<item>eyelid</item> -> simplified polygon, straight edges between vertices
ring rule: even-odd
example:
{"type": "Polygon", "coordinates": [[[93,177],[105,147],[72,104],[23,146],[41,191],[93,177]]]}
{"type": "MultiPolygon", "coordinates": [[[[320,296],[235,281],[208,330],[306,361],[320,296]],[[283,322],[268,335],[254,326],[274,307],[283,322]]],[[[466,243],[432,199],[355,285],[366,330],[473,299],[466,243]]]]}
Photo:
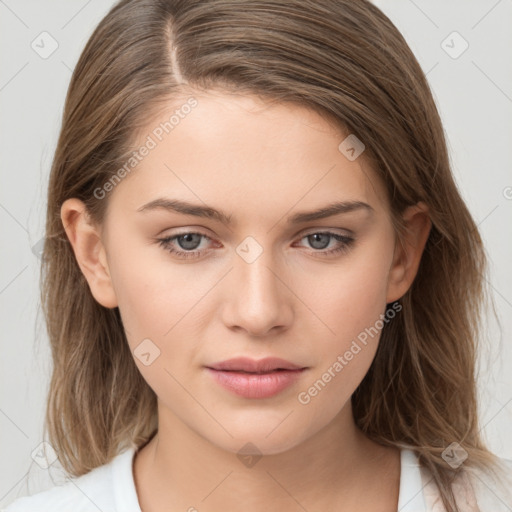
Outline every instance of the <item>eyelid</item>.
{"type": "MultiPolygon", "coordinates": [[[[187,234],[198,234],[205,237],[211,241],[215,241],[216,235],[212,236],[207,228],[192,226],[185,226],[179,228],[167,228],[158,233],[156,236],[163,238],[169,238],[187,234]],[[168,229],[173,229],[172,233],[163,235],[168,229]]],[[[295,234],[291,239],[293,241],[315,233],[330,232],[342,236],[351,237],[355,237],[355,232],[346,228],[340,228],[325,226],[326,227],[318,226],[312,226],[301,231],[295,234]]]]}
{"type": "Polygon", "coordinates": [[[312,234],[325,232],[329,232],[337,234],[343,236],[351,237],[355,236],[355,232],[349,229],[344,228],[328,227],[329,226],[323,227],[318,227],[316,226],[311,228],[307,228],[303,231],[296,235],[302,237],[312,234]]]}
{"type": "Polygon", "coordinates": [[[197,226],[192,225],[188,226],[176,227],[171,228],[169,227],[164,229],[160,231],[155,235],[158,237],[167,237],[178,236],[184,234],[194,233],[201,234],[210,238],[213,238],[217,235],[206,234],[209,233],[214,233],[210,230],[202,226],[197,226]],[[172,233],[166,234],[166,233],[172,230],[172,233]]]}

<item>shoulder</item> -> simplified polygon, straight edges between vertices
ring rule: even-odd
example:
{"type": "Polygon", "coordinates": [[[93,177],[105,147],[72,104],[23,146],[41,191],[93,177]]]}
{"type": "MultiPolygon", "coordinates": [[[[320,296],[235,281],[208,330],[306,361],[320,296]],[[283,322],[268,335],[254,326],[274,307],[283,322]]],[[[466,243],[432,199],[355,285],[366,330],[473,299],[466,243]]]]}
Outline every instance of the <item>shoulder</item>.
{"type": "Polygon", "coordinates": [[[94,469],[88,473],[79,477],[70,479],[65,483],[32,495],[18,498],[0,512],[70,512],[99,512],[116,512],[116,502],[114,492],[114,481],[113,466],[118,465],[121,458],[126,460],[127,451],[116,457],[109,463],[94,469]]]}
{"type": "Polygon", "coordinates": [[[501,511],[510,512],[512,509],[512,460],[503,458],[498,458],[501,468],[497,475],[487,472],[475,470],[468,473],[467,478],[471,483],[478,505],[483,512],[490,511],[497,512],[501,511]]]}
{"type": "MultiPolygon", "coordinates": [[[[512,460],[501,458],[497,458],[501,467],[497,474],[487,471],[470,467],[458,475],[452,484],[453,492],[461,512],[510,512],[512,508],[512,460]]],[[[428,471],[422,467],[421,472],[424,485],[424,495],[427,511],[436,512],[445,512],[439,492],[428,471]]]]}

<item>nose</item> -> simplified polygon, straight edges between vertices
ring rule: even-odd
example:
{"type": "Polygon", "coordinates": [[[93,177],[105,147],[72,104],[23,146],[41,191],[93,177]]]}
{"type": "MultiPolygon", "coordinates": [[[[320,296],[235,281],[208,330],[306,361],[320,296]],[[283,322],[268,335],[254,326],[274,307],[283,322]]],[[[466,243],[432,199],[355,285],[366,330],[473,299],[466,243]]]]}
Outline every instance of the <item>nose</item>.
{"type": "Polygon", "coordinates": [[[291,302],[293,294],[290,290],[287,277],[282,274],[272,257],[271,251],[264,250],[254,261],[235,254],[233,260],[233,269],[226,284],[228,288],[227,294],[228,298],[224,305],[223,318],[225,325],[232,329],[244,330],[252,336],[262,337],[269,334],[273,330],[280,331],[290,326],[293,318],[293,308],[291,302]]]}

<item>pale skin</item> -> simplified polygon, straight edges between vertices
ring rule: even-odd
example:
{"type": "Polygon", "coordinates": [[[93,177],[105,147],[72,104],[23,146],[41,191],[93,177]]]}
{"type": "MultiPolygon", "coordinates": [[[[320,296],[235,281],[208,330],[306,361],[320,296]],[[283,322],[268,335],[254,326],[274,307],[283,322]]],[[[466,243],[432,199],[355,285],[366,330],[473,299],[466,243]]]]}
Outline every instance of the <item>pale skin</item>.
{"type": "MultiPolygon", "coordinates": [[[[370,441],[354,424],[350,397],[367,372],[377,349],[377,335],[306,406],[297,400],[347,349],[358,334],[374,324],[390,303],[400,298],[411,288],[431,226],[426,206],[421,202],[405,210],[403,217],[409,229],[404,244],[400,243],[391,224],[390,207],[383,186],[362,156],[351,162],[337,148],[346,135],[315,112],[294,104],[266,104],[257,98],[218,91],[194,92],[199,105],[174,128],[107,197],[110,204],[102,226],[89,222],[83,203],[74,197],[63,204],[60,215],[76,257],[95,299],[106,308],[119,307],[132,353],[144,339],[150,339],[161,353],[148,367],[134,356],[135,364],[158,397],[159,433],[136,455],[133,468],[139,502],[143,512],[196,509],[201,512],[235,511],[260,512],[333,510],[387,512],[397,510],[400,476],[399,451],[370,441]],[[258,359],[274,355],[308,368],[296,383],[274,397],[254,400],[237,396],[215,383],[203,366],[240,355],[258,359]],[[215,219],[182,214],[162,209],[136,211],[143,205],[158,198],[172,198],[218,209],[232,216],[230,225],[215,219]],[[296,213],[317,210],[335,201],[360,202],[371,206],[317,220],[289,224],[286,219],[296,213]],[[199,258],[181,259],[158,243],[157,239],[190,232],[205,235],[191,240],[176,239],[170,244],[178,251],[200,252],[199,258]],[[263,252],[250,264],[235,251],[246,237],[253,237],[263,252]],[[264,455],[252,468],[242,464],[236,453],[249,441],[264,455]],[[344,245],[331,236],[316,241],[308,235],[327,232],[355,239],[344,251],[327,255],[327,251],[344,245]]],[[[140,143],[163,120],[169,117],[164,113],[149,124],[140,143]]],[[[169,103],[170,112],[183,104],[185,100],[169,103]]]]}

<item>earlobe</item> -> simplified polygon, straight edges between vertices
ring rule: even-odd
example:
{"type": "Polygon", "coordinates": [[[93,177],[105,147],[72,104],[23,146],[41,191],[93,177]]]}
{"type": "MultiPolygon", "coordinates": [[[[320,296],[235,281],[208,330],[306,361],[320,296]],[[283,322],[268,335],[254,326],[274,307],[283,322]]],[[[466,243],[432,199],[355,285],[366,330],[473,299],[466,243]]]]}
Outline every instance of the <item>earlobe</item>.
{"type": "Polygon", "coordinates": [[[112,283],[107,260],[105,248],[101,239],[101,234],[98,226],[91,222],[84,203],[76,198],[65,200],[61,208],[61,219],[68,238],[72,247],[78,264],[87,281],[92,294],[98,303],[107,308],[117,307],[117,300],[112,283]]]}
{"type": "Polygon", "coordinates": [[[392,264],[389,275],[388,282],[388,292],[386,302],[391,303],[401,298],[408,290],[412,284],[417,273],[421,259],[431,228],[431,221],[428,212],[428,208],[422,201],[415,205],[407,208],[403,214],[403,218],[405,225],[405,235],[402,241],[397,238],[392,264]]]}

